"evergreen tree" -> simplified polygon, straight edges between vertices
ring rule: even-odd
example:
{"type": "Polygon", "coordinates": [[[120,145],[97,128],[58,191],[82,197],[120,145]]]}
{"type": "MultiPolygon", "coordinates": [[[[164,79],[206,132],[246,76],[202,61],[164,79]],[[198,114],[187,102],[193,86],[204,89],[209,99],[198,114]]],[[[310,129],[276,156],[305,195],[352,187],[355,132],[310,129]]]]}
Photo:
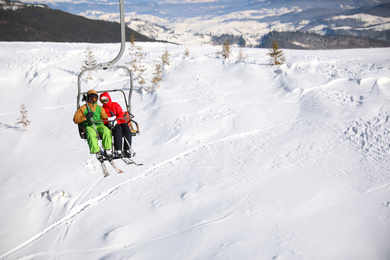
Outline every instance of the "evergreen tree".
{"type": "Polygon", "coordinates": [[[128,64],[130,69],[137,77],[138,82],[141,86],[145,84],[146,82],[144,79],[144,72],[148,69],[143,65],[144,55],[145,55],[142,50],[143,50],[141,46],[139,46],[135,43],[135,39],[133,34],[132,33],[130,43],[129,52],[131,59],[129,63],[126,64],[128,64]]]}
{"type": "Polygon", "coordinates": [[[147,82],[144,79],[144,73],[147,69],[143,64],[144,56],[144,52],[143,54],[142,49],[140,46],[139,51],[138,53],[137,51],[138,63],[138,82],[141,86],[145,84],[147,82]]]}
{"type": "Polygon", "coordinates": [[[247,55],[242,51],[244,50],[240,49],[238,57],[238,61],[241,61],[246,59],[247,57],[247,55]]]}
{"type": "MultiPolygon", "coordinates": [[[[84,60],[84,64],[83,64],[81,69],[83,70],[94,67],[97,65],[96,59],[95,59],[93,51],[91,50],[89,46],[87,46],[85,53],[84,51],[86,59],[84,60]]],[[[90,79],[91,80],[93,79],[91,73],[92,73],[91,69],[89,72],[88,70],[88,75],[86,79],[90,79]]]]}
{"type": "Polygon", "coordinates": [[[135,43],[135,39],[134,34],[131,34],[129,50],[130,57],[130,61],[128,64],[131,71],[132,69],[133,73],[137,73],[138,72],[137,61],[136,57],[137,47],[135,43]]]}
{"type": "Polygon", "coordinates": [[[271,61],[270,62],[271,66],[284,64],[285,62],[284,54],[282,50],[280,49],[278,45],[278,41],[274,40],[273,41],[273,49],[268,51],[270,51],[271,52],[266,55],[269,55],[271,57],[271,61]]]}
{"type": "Polygon", "coordinates": [[[155,67],[155,71],[154,75],[155,75],[152,80],[152,83],[156,85],[163,80],[162,77],[163,74],[162,69],[162,65],[160,63],[156,63],[154,67],[155,67]]]}
{"type": "Polygon", "coordinates": [[[23,105],[22,103],[20,112],[21,114],[21,118],[17,119],[19,121],[15,124],[22,124],[23,126],[23,131],[25,132],[27,131],[26,127],[30,124],[30,122],[27,118],[27,110],[24,104],[23,105]]]}
{"type": "Polygon", "coordinates": [[[169,57],[170,55],[167,49],[166,49],[162,56],[162,62],[163,66],[168,65],[169,67],[170,63],[169,57]]]}
{"type": "Polygon", "coordinates": [[[187,57],[189,57],[190,53],[188,49],[188,47],[184,52],[184,56],[187,57]]]}
{"type": "Polygon", "coordinates": [[[224,59],[229,59],[231,55],[231,53],[232,51],[228,41],[225,41],[221,54],[224,59]]]}

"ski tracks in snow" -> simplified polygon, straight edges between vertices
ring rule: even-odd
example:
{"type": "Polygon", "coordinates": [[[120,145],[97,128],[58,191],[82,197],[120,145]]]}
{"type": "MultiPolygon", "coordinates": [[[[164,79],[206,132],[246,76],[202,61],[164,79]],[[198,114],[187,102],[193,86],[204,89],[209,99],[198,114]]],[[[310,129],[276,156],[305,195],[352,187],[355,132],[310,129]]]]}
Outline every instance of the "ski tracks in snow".
{"type": "MultiPolygon", "coordinates": [[[[83,204],[83,202],[91,192],[102,180],[101,178],[96,178],[95,180],[88,185],[74,201],[72,205],[70,205],[65,215],[67,215],[71,213],[71,211],[79,205],[83,204]]],[[[57,237],[57,240],[55,241],[54,250],[57,253],[61,252],[63,243],[65,240],[72,223],[74,219],[74,217],[67,221],[67,225],[63,225],[60,233],[57,237]]]]}
{"type": "MultiPolygon", "coordinates": [[[[60,219],[16,247],[6,252],[0,256],[2,260],[30,245],[49,232],[65,224],[66,226],[61,231],[59,237],[58,235],[54,247],[56,253],[60,253],[62,245],[65,240],[72,221],[81,214],[112,196],[120,189],[137,180],[147,176],[157,169],[161,167],[179,160],[194,152],[217,143],[244,138],[274,129],[280,127],[285,127],[291,123],[283,123],[283,124],[272,126],[265,128],[238,133],[215,140],[201,144],[170,157],[145,169],[145,173],[133,177],[124,182],[122,182],[111,188],[101,193],[97,196],[86,201],[82,202],[103,179],[98,178],[87,186],[69,208],[65,216],[60,219]]],[[[223,214],[223,216],[212,220],[204,220],[196,225],[202,225],[221,220],[229,216],[229,214],[223,214]]],[[[187,227],[189,230],[191,227],[187,227]]]]}
{"type": "Polygon", "coordinates": [[[390,115],[387,111],[383,113],[381,113],[373,118],[366,120],[361,118],[352,122],[348,127],[344,133],[343,139],[351,143],[356,149],[365,154],[371,157],[377,161],[386,162],[390,156],[390,115]]]}
{"type": "MultiPolygon", "coordinates": [[[[88,195],[93,189],[102,179],[97,179],[96,181],[91,183],[81,194],[76,200],[67,212],[65,216],[60,219],[18,246],[6,252],[0,256],[1,259],[6,259],[11,255],[34,243],[37,240],[49,232],[60,226],[64,224],[70,225],[71,222],[82,213],[110,197],[115,194],[117,190],[140,178],[141,178],[147,175],[139,175],[117,185],[101,193],[97,196],[77,205],[76,206],[77,202],[82,200],[88,196],[88,195]]],[[[69,229],[68,225],[63,231],[57,241],[56,246],[57,250],[60,249],[62,244],[66,237],[67,232],[69,229]]]]}

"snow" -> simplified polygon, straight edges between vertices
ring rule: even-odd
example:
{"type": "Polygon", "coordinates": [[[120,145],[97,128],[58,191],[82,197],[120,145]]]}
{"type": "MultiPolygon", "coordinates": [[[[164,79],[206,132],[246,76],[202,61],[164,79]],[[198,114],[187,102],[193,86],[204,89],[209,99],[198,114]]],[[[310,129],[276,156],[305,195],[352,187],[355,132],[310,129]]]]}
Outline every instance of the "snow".
{"type": "Polygon", "coordinates": [[[350,19],[357,20],[365,23],[364,24],[364,25],[360,27],[369,27],[377,25],[382,25],[387,26],[384,30],[388,30],[389,28],[390,18],[375,16],[367,14],[355,14],[353,15],[345,15],[335,16],[330,19],[325,19],[328,20],[335,20],[335,21],[339,20],[343,20],[350,19]]]}
{"type": "MultiPolygon", "coordinates": [[[[282,15],[291,12],[296,12],[303,11],[297,7],[291,8],[282,7],[278,8],[263,8],[259,10],[236,11],[220,15],[203,15],[192,17],[177,17],[169,19],[165,19],[149,14],[141,14],[134,12],[126,12],[126,23],[129,27],[142,34],[155,39],[163,40],[184,45],[200,45],[211,42],[211,35],[219,36],[225,34],[241,36],[246,40],[248,46],[257,46],[260,38],[271,31],[278,31],[295,30],[298,28],[290,23],[284,23],[280,21],[270,22],[260,22],[263,18],[282,15]]],[[[119,21],[119,14],[95,11],[91,10],[77,14],[92,19],[115,21],[119,21]]],[[[304,21],[299,27],[305,26],[304,21]]]]}
{"type": "MultiPolygon", "coordinates": [[[[109,164],[111,175],[104,179],[98,161],[89,152],[86,142],[80,139],[72,119],[76,109],[77,77],[83,62],[85,49],[90,46],[99,62],[106,62],[117,55],[119,44],[55,43],[2,43],[0,50],[0,84],[2,91],[0,106],[1,175],[0,202],[0,259],[343,259],[390,259],[390,217],[390,48],[314,51],[284,50],[288,64],[275,67],[268,66],[268,49],[243,49],[247,57],[244,61],[236,61],[240,49],[234,49],[232,60],[224,60],[216,56],[221,47],[203,46],[193,47],[154,43],[139,43],[145,53],[146,77],[148,83],[153,76],[152,64],[159,61],[166,48],[170,54],[171,65],[164,68],[164,80],[156,92],[133,91],[132,111],[142,133],[132,140],[137,160],[145,165],[141,167],[129,166],[117,160],[117,165],[126,172],[117,175],[109,164]],[[16,124],[22,103],[26,106],[31,123],[25,132],[16,124]],[[188,48],[191,57],[185,57],[183,51],[188,48]]],[[[83,83],[83,87],[97,89],[116,88],[128,90],[128,82],[121,71],[93,74],[94,80],[83,83]]],[[[127,53],[119,63],[124,64],[130,59],[127,53]]]]}

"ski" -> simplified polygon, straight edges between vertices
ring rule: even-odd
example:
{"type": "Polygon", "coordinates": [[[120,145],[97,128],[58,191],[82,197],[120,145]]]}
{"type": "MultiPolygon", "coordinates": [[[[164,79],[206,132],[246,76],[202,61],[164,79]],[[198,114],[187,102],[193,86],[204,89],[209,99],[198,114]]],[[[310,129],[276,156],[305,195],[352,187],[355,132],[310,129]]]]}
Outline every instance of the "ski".
{"type": "Polygon", "coordinates": [[[105,177],[109,176],[109,172],[104,162],[103,155],[102,153],[98,153],[97,155],[96,153],[96,156],[99,162],[100,162],[104,177],[105,177]]]}
{"type": "Polygon", "coordinates": [[[101,166],[103,171],[104,177],[106,177],[110,175],[104,162],[101,162],[101,166]]]}
{"type": "Polygon", "coordinates": [[[128,165],[131,164],[133,163],[129,160],[129,159],[125,157],[121,157],[121,160],[128,165]]]}
{"type": "Polygon", "coordinates": [[[125,158],[131,162],[131,164],[133,164],[137,166],[143,166],[143,164],[141,163],[137,163],[136,160],[135,162],[133,158],[125,158]]]}
{"type": "Polygon", "coordinates": [[[123,173],[123,171],[117,167],[113,161],[111,160],[109,160],[110,163],[113,167],[117,173],[123,173]]]}
{"type": "Polygon", "coordinates": [[[137,166],[143,166],[143,165],[142,163],[138,163],[134,161],[134,159],[126,157],[121,157],[120,159],[128,165],[133,164],[137,166]]]}

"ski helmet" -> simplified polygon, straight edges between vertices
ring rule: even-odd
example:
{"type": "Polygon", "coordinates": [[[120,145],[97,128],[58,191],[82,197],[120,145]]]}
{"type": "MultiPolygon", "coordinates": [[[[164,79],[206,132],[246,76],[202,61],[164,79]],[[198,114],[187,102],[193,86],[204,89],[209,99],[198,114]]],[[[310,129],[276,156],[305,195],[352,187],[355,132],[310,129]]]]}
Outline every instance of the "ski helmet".
{"type": "Polygon", "coordinates": [[[89,90],[87,93],[87,101],[92,103],[96,103],[98,99],[98,95],[96,91],[94,90],[89,90]]]}

